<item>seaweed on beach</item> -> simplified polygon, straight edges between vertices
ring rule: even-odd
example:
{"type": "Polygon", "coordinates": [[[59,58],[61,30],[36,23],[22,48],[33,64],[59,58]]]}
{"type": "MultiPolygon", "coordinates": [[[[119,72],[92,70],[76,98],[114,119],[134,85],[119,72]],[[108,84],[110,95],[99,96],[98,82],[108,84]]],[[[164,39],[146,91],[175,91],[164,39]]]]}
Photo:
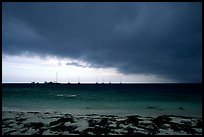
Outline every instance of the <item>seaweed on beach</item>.
{"type": "Polygon", "coordinates": [[[33,135],[47,135],[45,134],[62,135],[70,134],[79,135],[146,135],[169,134],[181,134],[198,135],[202,134],[202,119],[200,118],[181,116],[167,115],[163,115],[155,117],[144,117],[137,115],[124,116],[108,115],[99,115],[95,114],[91,115],[86,115],[74,116],[70,114],[61,114],[53,121],[52,116],[59,113],[51,113],[44,115],[44,113],[33,113],[27,117],[25,112],[21,114],[14,112],[11,113],[16,114],[16,118],[2,118],[2,135],[28,134],[33,135]],[[86,127],[81,128],[81,126],[86,126],[79,122],[82,120],[87,123],[86,127]],[[39,118],[37,123],[36,119],[32,122],[32,118],[39,118]],[[173,120],[174,118],[179,119],[178,121],[173,120]],[[44,122],[48,120],[51,122],[44,122]],[[171,133],[168,131],[172,129],[171,133]],[[37,117],[34,115],[38,115],[37,117]]]}

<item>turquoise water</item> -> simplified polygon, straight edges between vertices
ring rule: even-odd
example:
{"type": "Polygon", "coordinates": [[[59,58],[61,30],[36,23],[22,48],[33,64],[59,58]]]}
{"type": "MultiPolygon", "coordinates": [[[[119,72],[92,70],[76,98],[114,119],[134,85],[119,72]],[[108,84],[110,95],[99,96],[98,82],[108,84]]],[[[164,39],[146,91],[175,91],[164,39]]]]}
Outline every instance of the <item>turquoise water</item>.
{"type": "Polygon", "coordinates": [[[42,87],[38,86],[32,87],[26,86],[28,87],[12,86],[14,87],[7,86],[2,88],[2,106],[3,110],[28,111],[57,111],[76,114],[88,114],[92,113],[109,114],[116,114],[121,115],[136,114],[149,116],[153,115],[164,114],[171,114],[191,116],[202,116],[202,90],[198,88],[191,88],[191,91],[185,92],[183,88],[179,88],[165,89],[168,87],[156,88],[148,87],[146,88],[134,86],[130,86],[121,87],[120,85],[116,85],[113,87],[102,87],[98,86],[90,87],[92,86],[87,87],[82,85],[77,85],[71,87],[67,86],[53,87],[48,87],[46,86],[42,87]],[[76,87],[80,86],[80,88],[76,87]]]}

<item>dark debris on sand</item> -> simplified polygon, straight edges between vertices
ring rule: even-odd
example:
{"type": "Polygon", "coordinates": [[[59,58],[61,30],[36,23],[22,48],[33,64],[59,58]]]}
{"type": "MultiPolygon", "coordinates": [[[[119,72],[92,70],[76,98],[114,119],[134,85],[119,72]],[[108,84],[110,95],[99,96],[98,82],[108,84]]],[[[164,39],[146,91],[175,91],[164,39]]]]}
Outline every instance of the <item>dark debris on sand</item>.
{"type": "Polygon", "coordinates": [[[78,135],[159,135],[166,134],[171,135],[178,134],[183,135],[181,134],[194,135],[202,135],[202,118],[187,117],[168,115],[163,115],[156,117],[142,117],[138,115],[134,115],[130,116],[122,117],[111,115],[85,115],[81,118],[75,117],[69,114],[64,114],[60,116],[52,115],[49,113],[31,113],[30,114],[37,115],[46,119],[51,119],[51,121],[46,123],[47,122],[33,122],[29,121],[29,118],[25,117],[27,114],[23,114],[24,117],[20,117],[23,116],[19,114],[17,118],[2,118],[2,135],[28,135],[26,134],[35,135],[78,135]],[[80,120],[84,120],[87,124],[85,129],[80,122],[80,120]],[[180,119],[180,122],[177,122],[174,120],[175,118],[180,119]]]}

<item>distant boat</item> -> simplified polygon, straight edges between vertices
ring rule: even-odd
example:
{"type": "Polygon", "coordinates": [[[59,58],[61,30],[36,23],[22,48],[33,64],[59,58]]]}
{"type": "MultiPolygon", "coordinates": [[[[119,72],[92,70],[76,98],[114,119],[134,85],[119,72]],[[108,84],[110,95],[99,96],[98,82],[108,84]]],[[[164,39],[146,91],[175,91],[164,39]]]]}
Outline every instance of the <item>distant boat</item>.
{"type": "Polygon", "coordinates": [[[78,84],[80,84],[80,78],[78,76],[78,84]]]}
{"type": "Polygon", "coordinates": [[[53,82],[44,82],[44,84],[53,85],[57,85],[61,83],[53,82]]]}
{"type": "Polygon", "coordinates": [[[109,76],[110,80],[109,84],[111,84],[111,75],[110,78],[109,76]]]}

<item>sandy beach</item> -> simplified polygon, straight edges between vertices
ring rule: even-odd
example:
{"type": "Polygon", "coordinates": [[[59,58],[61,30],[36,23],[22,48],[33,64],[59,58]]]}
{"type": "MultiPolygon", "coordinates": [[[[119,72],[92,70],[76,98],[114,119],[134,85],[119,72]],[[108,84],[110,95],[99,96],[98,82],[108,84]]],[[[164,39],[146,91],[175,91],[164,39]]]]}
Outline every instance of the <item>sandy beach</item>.
{"type": "Polygon", "coordinates": [[[28,112],[6,111],[2,111],[2,135],[202,135],[202,118],[191,117],[171,115],[162,115],[155,117],[144,117],[137,115],[129,115],[125,116],[109,115],[89,114],[79,115],[73,115],[64,113],[56,112],[28,112]]]}

